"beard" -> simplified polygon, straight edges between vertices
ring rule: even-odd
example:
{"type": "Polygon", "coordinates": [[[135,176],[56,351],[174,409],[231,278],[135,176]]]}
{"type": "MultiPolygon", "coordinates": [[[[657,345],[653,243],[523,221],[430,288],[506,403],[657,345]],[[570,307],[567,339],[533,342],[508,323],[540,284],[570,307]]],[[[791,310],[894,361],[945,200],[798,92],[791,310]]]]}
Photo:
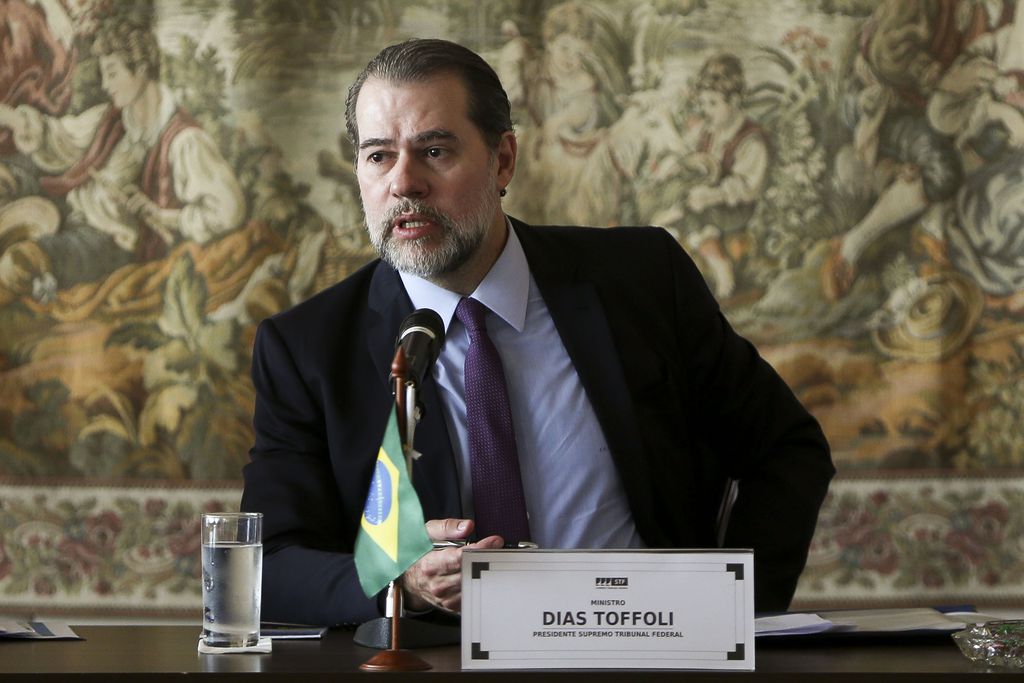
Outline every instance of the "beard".
{"type": "Polygon", "coordinates": [[[394,206],[375,220],[364,213],[370,240],[382,260],[398,271],[428,279],[453,272],[462,266],[477,252],[500,206],[497,188],[484,187],[474,203],[474,208],[459,221],[431,207],[423,201],[407,199],[394,206]],[[393,224],[404,213],[415,213],[440,226],[443,230],[440,238],[431,237],[414,240],[395,240],[392,235],[393,224]]]}

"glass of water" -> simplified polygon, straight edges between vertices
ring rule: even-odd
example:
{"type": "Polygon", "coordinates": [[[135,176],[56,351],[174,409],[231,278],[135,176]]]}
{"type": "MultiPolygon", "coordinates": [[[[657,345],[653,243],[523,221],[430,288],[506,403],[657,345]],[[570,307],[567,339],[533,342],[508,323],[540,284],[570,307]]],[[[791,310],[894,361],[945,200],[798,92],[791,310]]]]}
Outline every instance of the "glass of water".
{"type": "Polygon", "coordinates": [[[206,645],[213,647],[244,647],[257,645],[260,633],[261,578],[262,572],[262,545],[261,541],[262,513],[236,512],[202,514],[201,527],[203,598],[203,639],[206,645]]]}

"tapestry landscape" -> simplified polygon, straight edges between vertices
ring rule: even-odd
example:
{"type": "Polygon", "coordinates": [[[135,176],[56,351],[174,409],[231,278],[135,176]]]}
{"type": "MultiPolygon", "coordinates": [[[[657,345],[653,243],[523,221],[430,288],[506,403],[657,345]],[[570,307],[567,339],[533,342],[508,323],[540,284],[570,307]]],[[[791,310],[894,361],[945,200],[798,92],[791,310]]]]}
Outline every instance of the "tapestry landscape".
{"type": "Polygon", "coordinates": [[[955,603],[1018,604],[1024,597],[1024,216],[1024,13],[1014,0],[490,0],[149,0],[0,0],[0,612],[198,616],[200,600],[198,530],[200,512],[237,508],[252,435],[251,342],[259,321],[312,295],[375,257],[365,234],[343,117],[346,89],[359,68],[383,46],[411,37],[448,37],[479,51],[499,72],[512,102],[521,157],[504,209],[529,223],[662,226],[695,258],[730,322],[759,348],[823,425],[839,472],[824,507],[794,607],[955,603]],[[132,87],[153,97],[144,117],[121,115],[132,87]],[[134,50],[148,70],[126,65],[117,50],[134,50]]]}

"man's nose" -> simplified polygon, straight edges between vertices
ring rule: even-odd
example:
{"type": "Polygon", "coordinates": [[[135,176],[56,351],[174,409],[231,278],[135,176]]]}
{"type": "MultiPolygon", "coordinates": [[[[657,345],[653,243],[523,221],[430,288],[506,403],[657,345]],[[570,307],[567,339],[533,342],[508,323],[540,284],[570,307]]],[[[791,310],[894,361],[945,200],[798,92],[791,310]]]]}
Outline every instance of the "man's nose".
{"type": "Polygon", "coordinates": [[[415,160],[403,155],[397,161],[392,169],[390,189],[393,196],[402,198],[409,197],[423,198],[430,190],[422,168],[417,164],[415,160]]]}

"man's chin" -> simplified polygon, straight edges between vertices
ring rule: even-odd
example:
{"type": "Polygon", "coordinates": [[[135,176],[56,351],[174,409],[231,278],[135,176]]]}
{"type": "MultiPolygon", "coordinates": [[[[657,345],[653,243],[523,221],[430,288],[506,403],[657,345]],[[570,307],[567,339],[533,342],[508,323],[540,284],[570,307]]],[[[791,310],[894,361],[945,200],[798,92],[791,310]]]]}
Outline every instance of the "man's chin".
{"type": "Polygon", "coordinates": [[[428,280],[455,272],[468,260],[468,256],[450,257],[444,258],[423,258],[413,259],[405,258],[399,259],[383,258],[383,260],[396,270],[400,272],[420,277],[428,280]]]}
{"type": "Polygon", "coordinates": [[[449,274],[456,271],[464,265],[480,247],[481,239],[473,240],[461,240],[453,237],[443,241],[429,240],[402,241],[389,238],[378,252],[383,260],[398,271],[428,279],[449,274]]]}
{"type": "Polygon", "coordinates": [[[452,269],[434,254],[421,252],[411,253],[407,250],[402,250],[400,254],[390,250],[382,256],[383,260],[398,271],[426,278],[443,274],[452,269]]]}

